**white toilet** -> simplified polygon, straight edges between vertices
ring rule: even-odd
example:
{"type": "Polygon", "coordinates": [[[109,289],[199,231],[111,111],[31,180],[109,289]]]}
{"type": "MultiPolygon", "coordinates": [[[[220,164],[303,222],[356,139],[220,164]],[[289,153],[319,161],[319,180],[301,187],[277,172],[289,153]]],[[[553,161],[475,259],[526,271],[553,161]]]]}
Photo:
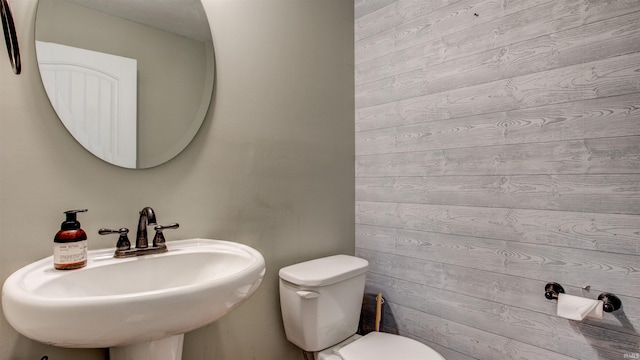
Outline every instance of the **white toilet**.
{"type": "Polygon", "coordinates": [[[307,352],[315,352],[315,360],[445,360],[439,353],[424,344],[402,336],[385,333],[375,332],[362,336],[356,334],[364,292],[365,280],[368,262],[363,259],[346,255],[337,255],[308,261],[282,268],[279,273],[281,310],[287,339],[291,342],[307,352]]]}

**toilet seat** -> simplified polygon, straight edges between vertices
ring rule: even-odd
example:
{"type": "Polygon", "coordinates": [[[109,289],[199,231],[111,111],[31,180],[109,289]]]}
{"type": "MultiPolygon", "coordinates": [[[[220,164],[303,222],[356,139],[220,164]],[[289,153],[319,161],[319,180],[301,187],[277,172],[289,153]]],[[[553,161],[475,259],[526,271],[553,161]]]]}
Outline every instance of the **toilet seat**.
{"type": "Polygon", "coordinates": [[[387,360],[391,359],[398,360],[445,360],[442,356],[430,347],[412,339],[397,335],[386,333],[376,332],[372,332],[359,339],[339,349],[337,352],[343,360],[387,360]]]}

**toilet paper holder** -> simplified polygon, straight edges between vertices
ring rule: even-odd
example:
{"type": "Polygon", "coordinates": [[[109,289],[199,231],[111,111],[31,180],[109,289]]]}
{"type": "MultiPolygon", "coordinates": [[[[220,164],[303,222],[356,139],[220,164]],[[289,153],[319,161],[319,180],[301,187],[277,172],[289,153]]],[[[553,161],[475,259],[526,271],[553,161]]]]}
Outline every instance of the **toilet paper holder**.
{"type": "Polygon", "coordinates": [[[606,312],[612,312],[618,310],[621,306],[622,305],[621,301],[616,295],[609,293],[602,293],[598,296],[598,300],[604,301],[603,302],[603,311],[606,312]]]}
{"type": "MultiPolygon", "coordinates": [[[[602,293],[598,296],[598,300],[603,301],[603,311],[609,313],[617,310],[621,308],[622,304],[621,300],[615,295],[611,293],[602,293]]],[[[559,284],[554,282],[550,282],[545,285],[545,297],[550,300],[557,299],[560,293],[565,293],[564,288],[559,284]]]]}
{"type": "Polygon", "coordinates": [[[565,293],[564,289],[560,284],[553,282],[549,283],[547,283],[545,287],[545,297],[550,300],[557,299],[560,292],[561,293],[565,293]]]}

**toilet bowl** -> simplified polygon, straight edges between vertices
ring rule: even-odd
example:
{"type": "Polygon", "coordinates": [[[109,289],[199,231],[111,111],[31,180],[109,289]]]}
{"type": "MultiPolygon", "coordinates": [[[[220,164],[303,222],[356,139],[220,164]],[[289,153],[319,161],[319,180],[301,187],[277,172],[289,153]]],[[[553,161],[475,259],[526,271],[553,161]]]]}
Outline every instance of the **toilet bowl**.
{"type": "Polygon", "coordinates": [[[319,352],[315,354],[315,360],[424,360],[446,360],[441,355],[431,348],[417,341],[401,336],[380,332],[372,332],[364,336],[355,335],[339,344],[319,352]]]}
{"type": "Polygon", "coordinates": [[[368,261],[360,258],[346,255],[335,255],[288,266],[280,270],[279,275],[281,312],[287,339],[306,352],[313,352],[317,360],[445,360],[435,350],[417,341],[398,335],[376,332],[361,336],[356,334],[361,310],[368,261]]]}

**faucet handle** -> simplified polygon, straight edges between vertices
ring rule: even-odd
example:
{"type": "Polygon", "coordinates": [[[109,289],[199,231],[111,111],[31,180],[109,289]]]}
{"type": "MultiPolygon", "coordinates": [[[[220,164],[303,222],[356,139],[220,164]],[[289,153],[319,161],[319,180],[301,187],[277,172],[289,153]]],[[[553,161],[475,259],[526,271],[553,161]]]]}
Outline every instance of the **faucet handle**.
{"type": "Polygon", "coordinates": [[[153,246],[155,247],[162,246],[166,246],[165,244],[165,240],[164,236],[162,232],[165,229],[176,229],[180,226],[179,225],[178,223],[171,223],[173,224],[165,225],[158,225],[154,227],[156,233],[153,240],[153,246]]]}
{"type": "Polygon", "coordinates": [[[118,233],[120,235],[116,247],[116,251],[130,250],[131,246],[130,242],[127,235],[130,229],[125,228],[121,228],[116,230],[114,229],[108,229],[102,228],[98,230],[99,235],[103,235],[112,234],[118,233]]]}

